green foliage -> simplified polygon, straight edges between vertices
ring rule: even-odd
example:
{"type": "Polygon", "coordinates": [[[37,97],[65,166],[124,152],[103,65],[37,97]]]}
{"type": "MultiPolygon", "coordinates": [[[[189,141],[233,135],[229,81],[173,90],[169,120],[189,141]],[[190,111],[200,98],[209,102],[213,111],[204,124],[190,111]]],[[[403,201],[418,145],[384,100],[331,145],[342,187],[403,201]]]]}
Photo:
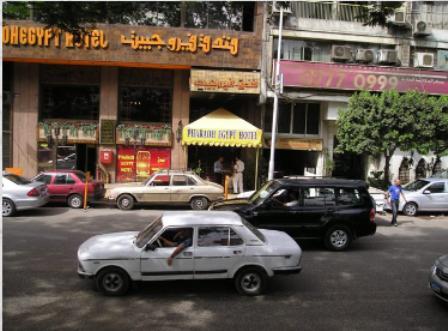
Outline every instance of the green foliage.
{"type": "Polygon", "coordinates": [[[26,19],[28,18],[30,13],[30,9],[27,2],[15,2],[7,1],[2,3],[2,7],[3,17],[5,19],[26,19]]]}

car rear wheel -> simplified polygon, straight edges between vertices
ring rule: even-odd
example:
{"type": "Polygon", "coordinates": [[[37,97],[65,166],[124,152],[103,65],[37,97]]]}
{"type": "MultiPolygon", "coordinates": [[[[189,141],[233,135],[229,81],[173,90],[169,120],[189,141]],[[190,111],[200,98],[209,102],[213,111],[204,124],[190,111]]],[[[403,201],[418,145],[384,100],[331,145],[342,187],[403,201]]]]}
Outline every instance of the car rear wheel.
{"type": "Polygon", "coordinates": [[[196,197],[191,200],[190,205],[193,210],[203,210],[207,209],[208,205],[208,200],[204,197],[196,197]]]}
{"type": "Polygon", "coordinates": [[[327,230],[325,235],[324,242],[326,247],[331,250],[337,251],[341,251],[346,249],[349,247],[352,240],[352,235],[350,230],[347,226],[343,225],[336,225],[327,230]]]}
{"type": "Polygon", "coordinates": [[[118,296],[126,294],[129,289],[130,284],[130,280],[128,275],[122,270],[118,268],[107,268],[99,273],[96,278],[96,284],[99,290],[101,290],[105,295],[112,296],[118,296]]]}
{"type": "Polygon", "coordinates": [[[263,293],[266,287],[267,281],[267,276],[265,272],[259,268],[249,267],[251,268],[246,268],[238,272],[235,278],[235,286],[238,292],[243,295],[254,296],[259,295],[263,293]]]}
{"type": "Polygon", "coordinates": [[[72,208],[73,208],[77,209],[82,207],[83,203],[83,199],[81,195],[77,194],[74,194],[70,195],[67,201],[68,205],[72,208]]]}
{"type": "Polygon", "coordinates": [[[15,206],[13,202],[11,200],[7,198],[3,198],[2,201],[2,216],[5,217],[9,217],[15,214],[15,206]]]}
{"type": "Polygon", "coordinates": [[[132,196],[128,194],[122,194],[117,200],[117,205],[120,209],[125,210],[130,210],[133,208],[134,204],[134,200],[132,196]]]}
{"type": "Polygon", "coordinates": [[[411,202],[408,203],[407,202],[403,209],[403,213],[408,216],[416,216],[418,211],[418,208],[416,204],[411,202]]]}

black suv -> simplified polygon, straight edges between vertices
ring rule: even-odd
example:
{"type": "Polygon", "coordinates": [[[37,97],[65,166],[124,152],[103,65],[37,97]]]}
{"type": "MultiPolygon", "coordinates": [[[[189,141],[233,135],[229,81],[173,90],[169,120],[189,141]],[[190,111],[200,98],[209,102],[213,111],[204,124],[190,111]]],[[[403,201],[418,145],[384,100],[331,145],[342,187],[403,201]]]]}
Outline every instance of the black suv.
{"type": "Polygon", "coordinates": [[[317,179],[313,178],[293,179],[284,178],[267,182],[248,199],[235,199],[222,201],[212,204],[210,210],[233,210],[257,227],[285,231],[292,237],[296,239],[323,239],[326,247],[332,250],[343,250],[349,247],[352,240],[361,236],[373,235],[376,231],[375,216],[375,204],[368,192],[366,183],[358,180],[348,180],[328,178],[317,179]]]}

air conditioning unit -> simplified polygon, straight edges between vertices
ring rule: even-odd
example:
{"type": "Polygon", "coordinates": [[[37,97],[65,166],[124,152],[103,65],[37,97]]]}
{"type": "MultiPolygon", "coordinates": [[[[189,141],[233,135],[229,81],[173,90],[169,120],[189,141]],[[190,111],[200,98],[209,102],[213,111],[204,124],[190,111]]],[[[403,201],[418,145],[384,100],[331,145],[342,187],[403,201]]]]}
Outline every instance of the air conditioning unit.
{"type": "Polygon", "coordinates": [[[396,64],[399,62],[397,54],[397,51],[389,49],[381,49],[378,54],[378,63],[383,64],[396,64]]]}
{"type": "Polygon", "coordinates": [[[403,25],[407,24],[406,17],[406,10],[403,8],[402,8],[395,10],[395,11],[391,20],[392,23],[398,25],[403,25]]]}
{"type": "Polygon", "coordinates": [[[414,59],[413,61],[414,67],[427,68],[433,68],[434,66],[434,54],[432,53],[420,53],[420,52],[414,54],[414,59]]]}
{"type": "Polygon", "coordinates": [[[414,22],[413,27],[413,32],[414,36],[427,36],[431,34],[432,33],[431,24],[428,22],[421,20],[417,20],[419,21],[414,22]]]}
{"type": "Polygon", "coordinates": [[[358,62],[368,63],[376,61],[375,60],[375,51],[372,49],[357,49],[355,60],[358,62]]]}
{"type": "Polygon", "coordinates": [[[352,50],[350,46],[333,45],[332,47],[332,51],[331,56],[332,54],[332,59],[336,61],[348,61],[352,59],[352,50]]]}
{"type": "Polygon", "coordinates": [[[279,1],[274,1],[272,7],[272,12],[274,13],[278,13],[280,12],[280,3],[282,4],[283,4],[283,12],[289,14],[293,13],[292,12],[290,2],[286,1],[279,1]]]}

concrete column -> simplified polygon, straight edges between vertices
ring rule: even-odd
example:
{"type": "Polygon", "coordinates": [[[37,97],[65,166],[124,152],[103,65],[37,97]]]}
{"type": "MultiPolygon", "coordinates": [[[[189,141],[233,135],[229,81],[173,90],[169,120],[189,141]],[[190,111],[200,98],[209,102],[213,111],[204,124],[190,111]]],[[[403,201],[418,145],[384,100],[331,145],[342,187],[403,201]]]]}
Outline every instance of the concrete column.
{"type": "Polygon", "coordinates": [[[38,146],[37,141],[38,119],[39,89],[39,68],[37,64],[19,63],[14,63],[14,78],[13,89],[14,91],[12,123],[13,133],[13,166],[18,167],[23,169],[23,176],[30,177],[36,175],[38,169],[37,156],[37,152],[38,146]]]}
{"type": "Polygon", "coordinates": [[[173,101],[172,106],[172,119],[173,143],[171,153],[171,169],[186,169],[188,164],[188,159],[187,146],[182,146],[181,141],[177,142],[177,129],[181,120],[183,127],[189,123],[190,94],[189,87],[189,71],[184,71],[176,70],[174,74],[173,101]]]}
{"type": "MultiPolygon", "coordinates": [[[[101,126],[101,120],[117,120],[118,116],[118,104],[119,82],[118,68],[110,67],[101,67],[100,106],[99,123],[101,126]]],[[[112,150],[114,154],[113,163],[109,165],[104,165],[104,166],[109,174],[111,182],[115,182],[116,170],[116,158],[117,152],[116,145],[100,145],[98,149],[98,164],[100,161],[100,152],[103,150],[112,150]]]]}

